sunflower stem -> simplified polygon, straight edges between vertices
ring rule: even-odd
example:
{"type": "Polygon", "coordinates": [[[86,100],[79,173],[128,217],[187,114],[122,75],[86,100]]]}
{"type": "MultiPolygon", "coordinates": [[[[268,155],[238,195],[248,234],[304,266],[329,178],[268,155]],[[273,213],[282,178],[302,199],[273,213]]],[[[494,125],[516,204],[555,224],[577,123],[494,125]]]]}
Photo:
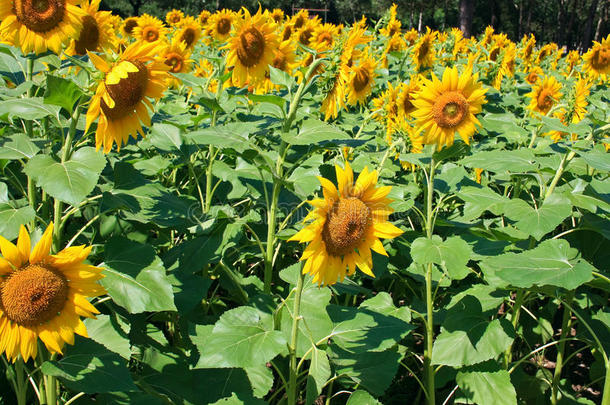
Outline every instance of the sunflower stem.
{"type": "MultiPolygon", "coordinates": [[[[426,302],[427,314],[425,326],[426,326],[426,347],[424,357],[424,367],[426,376],[427,396],[429,405],[435,405],[435,392],[434,369],[432,365],[432,355],[434,339],[433,305],[432,282],[432,263],[427,264],[425,280],[426,288],[426,302]]],[[[432,238],[434,225],[433,220],[433,201],[434,185],[435,161],[433,156],[430,162],[430,173],[427,179],[428,180],[426,198],[426,232],[427,238],[432,238]]]]}
{"type": "MultiPolygon", "coordinates": [[[[511,322],[515,331],[517,330],[517,326],[519,321],[521,310],[524,302],[527,295],[527,292],[521,289],[518,289],[515,294],[515,302],[512,309],[512,317],[511,322]]],[[[504,356],[504,360],[506,368],[508,369],[508,367],[512,361],[512,350],[513,344],[511,343],[505,352],[504,356]]]]}
{"type": "Polygon", "coordinates": [[[15,363],[16,383],[16,387],[17,405],[26,405],[27,395],[28,379],[27,375],[24,371],[24,367],[25,365],[23,360],[20,355],[15,363]]]}
{"type": "Polygon", "coordinates": [[[568,306],[571,305],[574,295],[574,291],[570,291],[567,295],[565,300],[569,305],[564,305],[561,331],[559,339],[560,342],[557,351],[556,365],[551,387],[551,405],[557,405],[558,401],[559,381],[560,383],[561,374],[564,363],[565,353],[566,339],[571,328],[571,316],[572,314],[568,306]]]}
{"type": "Polygon", "coordinates": [[[304,282],[304,275],[302,271],[299,271],[299,275],[297,281],[294,304],[293,308],[291,337],[289,349],[290,366],[288,388],[288,405],[292,405],[296,404],[297,398],[297,378],[298,374],[297,359],[298,324],[300,319],[300,310],[301,298],[304,282]]]}
{"type": "MultiPolygon", "coordinates": [[[[208,213],[211,207],[212,198],[213,194],[212,184],[213,180],[213,172],[212,172],[215,155],[216,152],[214,146],[210,143],[208,154],[208,165],[206,169],[206,187],[205,200],[204,213],[208,213]]],[[[218,82],[216,94],[216,100],[218,101],[222,92],[224,83],[219,79],[224,69],[224,64],[219,67],[218,74],[218,82]]],[[[212,113],[211,127],[216,126],[218,116],[217,118],[218,111],[215,109],[212,113]]]]}
{"type": "MultiPolygon", "coordinates": [[[[28,201],[32,209],[36,210],[36,190],[35,186],[34,181],[30,176],[27,176],[27,191],[28,201]]],[[[26,81],[31,83],[33,75],[34,58],[27,58],[27,64],[26,81]]],[[[33,138],[33,121],[27,120],[25,123],[25,128],[28,138],[33,138]]],[[[33,96],[32,86],[27,92],[27,97],[30,98],[33,96]]],[[[36,221],[35,216],[31,223],[31,228],[35,227],[36,221]]]]}

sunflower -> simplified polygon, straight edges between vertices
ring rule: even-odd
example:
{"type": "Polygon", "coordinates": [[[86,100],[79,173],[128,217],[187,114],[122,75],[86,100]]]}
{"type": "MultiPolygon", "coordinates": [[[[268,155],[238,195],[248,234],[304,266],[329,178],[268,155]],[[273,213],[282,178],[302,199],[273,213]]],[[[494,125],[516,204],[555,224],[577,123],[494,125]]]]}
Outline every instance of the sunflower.
{"type": "Polygon", "coordinates": [[[228,66],[233,67],[232,80],[234,86],[241,87],[245,84],[253,84],[264,79],[268,71],[268,65],[272,63],[279,45],[279,41],[275,32],[276,27],[275,23],[267,19],[261,12],[260,8],[253,17],[248,10],[243,7],[243,18],[238,19],[235,24],[230,41],[222,48],[229,49],[227,57],[228,66]]]}
{"type": "MultiPolygon", "coordinates": [[[[192,60],[190,59],[191,53],[184,42],[174,39],[171,44],[167,47],[161,55],[164,61],[164,63],[170,67],[169,73],[189,73],[192,69],[192,60]]],[[[170,87],[177,87],[182,81],[176,77],[172,77],[169,82],[170,87]]]]}
{"type": "Polygon", "coordinates": [[[284,18],[284,13],[282,9],[279,9],[277,8],[270,12],[270,17],[274,20],[276,24],[279,24],[283,22],[284,18]]]}
{"type": "Polygon", "coordinates": [[[229,37],[235,17],[234,13],[232,11],[225,9],[221,10],[223,11],[219,11],[210,16],[207,23],[208,25],[207,31],[209,36],[210,36],[219,42],[225,42],[229,37]]]}
{"type": "Polygon", "coordinates": [[[184,18],[184,14],[181,10],[173,9],[167,13],[165,19],[166,22],[171,26],[175,26],[179,24],[183,19],[184,18]]]}
{"type": "Polygon", "coordinates": [[[314,30],[319,23],[318,20],[313,19],[311,20],[307,20],[295,33],[296,37],[300,43],[306,46],[309,46],[309,42],[313,34],[314,30]]]}
{"type": "Polygon", "coordinates": [[[404,233],[388,221],[388,217],[393,211],[388,205],[393,201],[387,197],[392,186],[377,187],[378,173],[365,167],[354,184],[353,179],[354,175],[348,161],[343,169],[335,165],[338,188],[328,179],[318,177],[323,189],[323,198],[317,198],[309,202],[314,208],[304,220],[310,223],[288,240],[308,243],[300,260],[305,262],[303,272],[313,276],[313,282],[323,285],[333,285],[339,280],[343,281],[346,275],[354,274],[356,267],[373,278],[371,250],[383,255],[387,254],[379,238],[394,238],[404,233]]]}
{"type": "Polygon", "coordinates": [[[328,50],[332,48],[335,42],[335,40],[339,35],[339,28],[333,24],[325,23],[324,24],[320,24],[315,27],[309,40],[309,45],[314,49],[319,52],[323,52],[328,50]]]}
{"type": "Polygon", "coordinates": [[[567,74],[571,73],[574,68],[580,61],[580,54],[575,50],[571,50],[566,57],[566,66],[567,74]]]}
{"type": "Polygon", "coordinates": [[[208,23],[208,19],[210,18],[211,14],[208,10],[202,10],[198,16],[198,21],[199,19],[200,24],[205,25],[208,23]]]}
{"type": "Polygon", "coordinates": [[[397,89],[399,93],[397,100],[397,109],[398,113],[397,116],[403,121],[407,121],[412,114],[415,110],[415,107],[413,103],[415,96],[419,89],[419,83],[417,77],[412,77],[408,84],[404,82],[399,85],[397,89]]]}
{"type": "Polygon", "coordinates": [[[533,86],[532,90],[533,91],[525,95],[532,98],[528,107],[532,112],[536,112],[545,115],[549,112],[562,95],[560,91],[562,86],[553,76],[546,76],[542,82],[539,82],[533,86]]]}
{"type": "Polygon", "coordinates": [[[522,40],[524,44],[523,48],[522,49],[521,57],[526,64],[530,64],[531,60],[536,43],[536,41],[535,37],[532,33],[528,38],[525,34],[522,40]]]}
{"type": "Polygon", "coordinates": [[[379,121],[386,121],[396,119],[398,115],[398,108],[399,86],[395,87],[388,80],[387,85],[387,89],[380,95],[372,100],[373,108],[375,113],[372,117],[379,121]]]}
{"type": "Polygon", "coordinates": [[[412,57],[418,70],[422,70],[423,68],[430,67],[433,65],[435,58],[434,44],[436,39],[437,33],[436,31],[431,31],[429,27],[427,27],[427,31],[424,35],[420,37],[413,49],[412,57]]]}
{"type": "Polygon", "coordinates": [[[417,40],[419,36],[419,34],[416,29],[412,28],[412,29],[408,31],[404,34],[404,38],[406,42],[407,42],[409,46],[413,45],[417,40]]]}
{"type": "MultiPolygon", "coordinates": [[[[274,57],[271,66],[292,75],[293,69],[298,65],[295,61],[296,57],[296,51],[294,42],[289,40],[281,42],[278,48],[274,52],[274,57]]],[[[265,94],[274,89],[280,88],[279,86],[272,83],[270,79],[269,72],[267,72],[264,80],[261,85],[257,86],[257,92],[265,94]]]]}
{"type": "Polygon", "coordinates": [[[345,80],[342,78],[340,69],[337,73],[331,80],[329,84],[330,89],[328,91],[321,104],[320,110],[324,115],[324,120],[327,121],[332,118],[333,119],[337,118],[339,110],[345,107],[345,80]]]}
{"type": "Polygon", "coordinates": [[[95,51],[114,50],[116,47],[116,38],[112,22],[112,14],[108,11],[98,11],[100,0],[93,0],[90,2],[87,0],[80,5],[88,13],[82,19],[82,23],[83,27],[78,38],[72,41],[66,53],[70,55],[84,55],[89,51],[95,51]]]}
{"type": "Polygon", "coordinates": [[[307,10],[305,9],[301,9],[291,18],[291,22],[295,29],[300,29],[309,19],[309,14],[307,10]]]}
{"type": "Polygon", "coordinates": [[[486,91],[478,81],[478,74],[473,75],[470,69],[467,69],[460,75],[456,66],[452,68],[445,68],[441,81],[432,73],[432,80],[421,78],[421,90],[412,102],[416,108],[412,115],[417,119],[417,131],[423,133],[425,144],[436,144],[439,151],[444,145],[451,146],[454,141],[454,135],[456,130],[464,142],[468,144],[476,129],[475,125],[481,125],[474,115],[482,111],[482,105],[487,102],[484,96],[486,91]]]}
{"type": "Polygon", "coordinates": [[[147,14],[143,14],[138,21],[138,26],[133,28],[133,36],[140,41],[151,43],[165,40],[168,29],[163,24],[162,20],[147,14]]]}
{"type": "MultiPolygon", "coordinates": [[[[562,108],[554,115],[565,125],[572,123],[577,123],[583,120],[587,112],[586,107],[588,105],[587,96],[589,96],[591,84],[580,78],[573,87],[571,91],[567,108],[562,108]]],[[[556,142],[557,142],[569,134],[565,132],[553,130],[546,134],[544,134],[549,136],[556,142]]],[[[577,134],[572,134],[571,138],[574,142],[577,138],[577,134]]]]}
{"type": "Polygon", "coordinates": [[[124,20],[122,25],[121,28],[121,32],[123,36],[128,37],[132,37],[134,28],[135,28],[139,25],[138,21],[138,17],[129,17],[124,20]]]}
{"type": "Polygon", "coordinates": [[[0,5],[0,37],[15,46],[20,47],[24,54],[31,52],[40,54],[50,50],[57,54],[61,53],[62,47],[72,38],[78,37],[82,28],[82,19],[86,16],[86,12],[77,6],[81,0],[1,0],[0,5]]]}
{"type": "Polygon", "coordinates": [[[87,337],[87,330],[80,317],[94,318],[99,312],[86,298],[106,294],[105,289],[96,282],[104,277],[101,273],[103,269],[83,263],[91,252],[91,247],[80,246],[68,247],[54,255],[49,254],[52,243],[53,223],[50,223],[39,241],[31,250],[30,237],[25,227],[21,226],[17,246],[0,236],[0,248],[3,256],[0,260],[1,285],[0,290],[0,353],[5,352],[8,358],[14,362],[20,354],[24,361],[37,356],[37,341],[39,337],[51,353],[62,353],[64,343],[74,344],[74,333],[87,337]]]}
{"type": "Polygon", "coordinates": [[[595,78],[601,77],[604,82],[608,74],[610,74],[610,34],[600,42],[594,41],[593,47],[583,56],[584,64],[584,69],[591,77],[595,78]]]}
{"type": "Polygon", "coordinates": [[[383,65],[386,69],[388,66],[388,62],[387,55],[392,52],[400,52],[406,49],[407,44],[401,35],[397,34],[391,37],[387,41],[386,46],[383,53],[383,65]]]}
{"type": "Polygon", "coordinates": [[[104,79],[98,83],[97,90],[90,103],[86,118],[86,130],[99,116],[99,121],[96,133],[96,148],[98,149],[103,145],[104,152],[108,154],[115,142],[119,151],[122,144],[126,144],[130,135],[135,136],[138,132],[143,136],[142,121],[146,126],[150,126],[150,118],[147,110],[147,106],[152,109],[152,105],[147,98],[159,99],[167,87],[168,71],[170,67],[156,57],[163,51],[163,46],[159,42],[147,43],[136,42],[127,47],[115,62],[110,64],[99,56],[89,52],[90,58],[98,70],[104,73],[104,79]]]}
{"type": "Polygon", "coordinates": [[[178,40],[185,43],[187,48],[192,50],[196,45],[200,39],[202,35],[202,30],[200,25],[194,17],[189,16],[184,18],[180,24],[180,30],[174,35],[178,40]]]}
{"type": "Polygon", "coordinates": [[[544,72],[540,67],[536,66],[534,66],[527,72],[526,81],[531,85],[535,84],[544,74],[544,72]]]}
{"type": "Polygon", "coordinates": [[[365,104],[366,97],[371,93],[375,74],[375,68],[377,67],[377,63],[370,55],[368,49],[367,49],[357,65],[352,66],[350,75],[347,83],[348,95],[347,100],[349,104],[354,105],[358,103],[365,104]]]}

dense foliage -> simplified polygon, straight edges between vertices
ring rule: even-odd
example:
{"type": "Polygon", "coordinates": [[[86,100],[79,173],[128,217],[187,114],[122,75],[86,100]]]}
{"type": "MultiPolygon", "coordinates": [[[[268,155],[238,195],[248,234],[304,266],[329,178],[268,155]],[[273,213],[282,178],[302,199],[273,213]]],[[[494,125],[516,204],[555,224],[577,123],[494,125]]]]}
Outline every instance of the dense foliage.
{"type": "Polygon", "coordinates": [[[360,20],[349,26],[327,24],[303,11],[289,18],[280,10],[202,12],[194,17],[172,9],[162,21],[150,15],[123,19],[99,9],[99,1],[14,0],[0,6],[0,355],[5,372],[0,381],[3,403],[78,404],[399,404],[610,404],[610,221],[609,98],[610,36],[580,54],[525,34],[517,43],[489,26],[478,38],[465,38],[460,30],[406,30],[395,5],[376,21],[360,20]]]}

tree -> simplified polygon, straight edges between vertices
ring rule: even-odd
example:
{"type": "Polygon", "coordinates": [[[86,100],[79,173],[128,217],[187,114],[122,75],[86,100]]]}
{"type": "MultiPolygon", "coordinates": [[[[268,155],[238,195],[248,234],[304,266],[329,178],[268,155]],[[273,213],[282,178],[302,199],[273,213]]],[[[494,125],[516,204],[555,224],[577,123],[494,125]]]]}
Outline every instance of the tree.
{"type": "Polygon", "coordinates": [[[463,33],[465,37],[471,37],[471,31],[475,2],[475,0],[460,0],[459,7],[459,12],[460,28],[463,33]]]}

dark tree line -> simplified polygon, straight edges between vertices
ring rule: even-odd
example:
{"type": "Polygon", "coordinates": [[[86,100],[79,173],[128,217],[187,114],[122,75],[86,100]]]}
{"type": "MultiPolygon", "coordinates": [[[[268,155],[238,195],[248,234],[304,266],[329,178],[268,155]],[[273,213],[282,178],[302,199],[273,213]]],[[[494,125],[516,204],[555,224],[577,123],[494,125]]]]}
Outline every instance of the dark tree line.
{"type": "MultiPolygon", "coordinates": [[[[570,49],[587,49],[593,40],[600,40],[610,33],[609,15],[610,9],[610,1],[605,0],[409,0],[394,0],[398,5],[398,14],[402,22],[403,29],[413,28],[421,30],[427,26],[440,30],[459,26],[466,35],[478,35],[483,32],[486,26],[490,25],[500,32],[506,33],[512,40],[517,41],[525,34],[534,33],[540,42],[555,42],[570,49]]],[[[391,6],[393,0],[260,0],[261,7],[270,9],[280,8],[289,16],[295,8],[325,9],[329,11],[316,13],[324,20],[335,23],[350,23],[359,19],[364,15],[371,20],[378,20],[391,6]]],[[[123,16],[147,13],[163,18],[167,12],[173,8],[178,8],[189,14],[196,15],[203,9],[213,11],[220,8],[238,9],[245,6],[252,10],[258,8],[259,0],[103,0],[102,4],[105,9],[111,9],[123,16]]]]}

